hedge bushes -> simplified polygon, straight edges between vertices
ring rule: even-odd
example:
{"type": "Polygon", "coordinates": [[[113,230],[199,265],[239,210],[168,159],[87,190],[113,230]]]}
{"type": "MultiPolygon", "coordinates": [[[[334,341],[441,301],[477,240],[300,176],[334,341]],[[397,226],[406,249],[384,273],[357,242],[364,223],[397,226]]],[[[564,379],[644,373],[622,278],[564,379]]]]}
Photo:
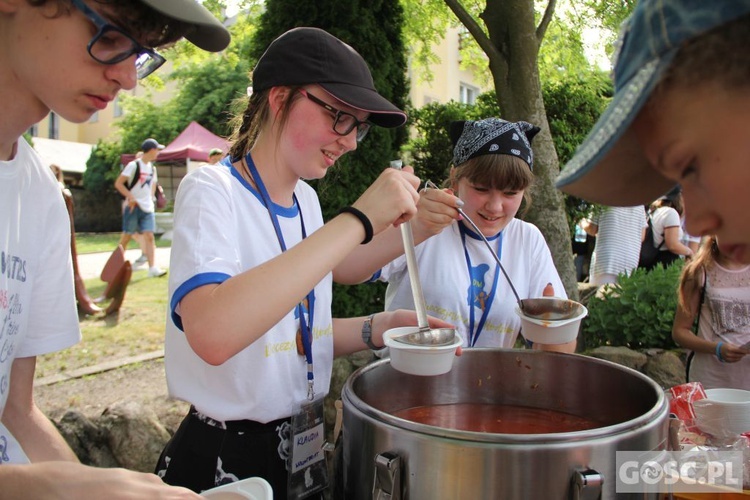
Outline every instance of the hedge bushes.
{"type": "Polygon", "coordinates": [[[670,336],[677,303],[677,290],[683,261],[679,260],[666,268],[659,265],[651,271],[637,269],[628,276],[620,274],[616,284],[603,288],[600,294],[591,298],[588,303],[589,314],[583,323],[581,337],[584,350],[604,345],[625,346],[633,349],[654,348],[673,349],[677,347],[670,336]]]}

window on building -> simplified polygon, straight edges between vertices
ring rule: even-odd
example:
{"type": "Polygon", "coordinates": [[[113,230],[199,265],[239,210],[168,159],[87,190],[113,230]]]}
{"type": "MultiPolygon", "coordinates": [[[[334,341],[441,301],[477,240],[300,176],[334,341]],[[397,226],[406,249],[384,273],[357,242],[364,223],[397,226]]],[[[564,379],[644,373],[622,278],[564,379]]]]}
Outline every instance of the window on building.
{"type": "Polygon", "coordinates": [[[59,117],[54,112],[50,112],[49,116],[48,133],[48,138],[53,139],[59,139],[59,117]]]}
{"type": "Polygon", "coordinates": [[[124,115],[124,111],[121,105],[119,97],[120,96],[116,97],[113,103],[113,115],[115,118],[120,117],[124,115]]]}
{"type": "Polygon", "coordinates": [[[37,137],[38,135],[38,124],[35,123],[35,124],[31,126],[28,130],[28,134],[33,137],[37,137]]]}
{"type": "Polygon", "coordinates": [[[462,25],[459,27],[458,34],[458,41],[459,51],[462,51],[470,43],[472,36],[466,27],[462,25]]]}
{"type": "Polygon", "coordinates": [[[466,104],[474,104],[479,92],[478,88],[461,82],[460,87],[460,91],[459,102],[466,104]]]}

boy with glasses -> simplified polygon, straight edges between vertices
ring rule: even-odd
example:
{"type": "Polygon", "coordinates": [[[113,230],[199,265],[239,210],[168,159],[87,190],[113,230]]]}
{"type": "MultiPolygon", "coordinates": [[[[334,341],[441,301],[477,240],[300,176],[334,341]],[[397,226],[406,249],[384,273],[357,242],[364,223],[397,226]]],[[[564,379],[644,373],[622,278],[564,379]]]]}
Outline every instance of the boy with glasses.
{"type": "Polygon", "coordinates": [[[1,498],[123,498],[199,498],[190,491],[166,487],[157,476],[118,469],[98,469],[81,465],[61,435],[33,403],[33,385],[36,356],[69,347],[80,339],[74,293],[68,215],[52,173],[20,135],[51,111],[72,122],[82,122],[112,101],[121,89],[134,89],[137,79],[145,77],[163,64],[164,58],[153,49],[184,37],[202,49],[219,52],[229,44],[229,34],[219,21],[194,0],[125,0],[114,2],[87,0],[4,0],[0,2],[0,97],[3,113],[0,130],[0,476],[1,498]]]}

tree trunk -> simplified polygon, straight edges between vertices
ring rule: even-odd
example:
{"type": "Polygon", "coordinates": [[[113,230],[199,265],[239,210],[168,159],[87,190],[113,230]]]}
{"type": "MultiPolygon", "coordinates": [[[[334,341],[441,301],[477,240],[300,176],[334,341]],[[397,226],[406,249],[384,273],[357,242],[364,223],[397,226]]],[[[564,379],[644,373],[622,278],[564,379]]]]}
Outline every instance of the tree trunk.
{"type": "Polygon", "coordinates": [[[533,140],[535,184],[531,191],[533,201],[527,219],[541,229],[550,248],[555,264],[570,298],[577,300],[578,296],[570,233],[566,216],[563,195],[554,187],[554,181],[559,172],[559,162],[548,124],[539,77],[537,58],[540,42],[537,36],[534,15],[534,2],[530,0],[488,0],[482,18],[487,26],[491,43],[497,50],[488,54],[498,100],[503,118],[512,121],[524,120],[539,126],[542,130],[533,140]]]}

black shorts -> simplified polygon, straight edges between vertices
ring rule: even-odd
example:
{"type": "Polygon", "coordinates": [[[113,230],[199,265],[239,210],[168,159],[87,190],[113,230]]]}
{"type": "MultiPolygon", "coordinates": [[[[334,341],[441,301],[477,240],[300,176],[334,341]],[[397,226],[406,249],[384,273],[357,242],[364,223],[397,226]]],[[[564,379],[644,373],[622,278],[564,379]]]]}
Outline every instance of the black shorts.
{"type": "Polygon", "coordinates": [[[264,424],[248,420],[221,422],[213,420],[199,413],[192,407],[174,435],[167,444],[159,459],[155,472],[168,484],[186,487],[198,493],[211,488],[250,477],[261,477],[270,483],[276,500],[287,499],[287,458],[290,452],[291,425],[289,417],[264,424]]]}

